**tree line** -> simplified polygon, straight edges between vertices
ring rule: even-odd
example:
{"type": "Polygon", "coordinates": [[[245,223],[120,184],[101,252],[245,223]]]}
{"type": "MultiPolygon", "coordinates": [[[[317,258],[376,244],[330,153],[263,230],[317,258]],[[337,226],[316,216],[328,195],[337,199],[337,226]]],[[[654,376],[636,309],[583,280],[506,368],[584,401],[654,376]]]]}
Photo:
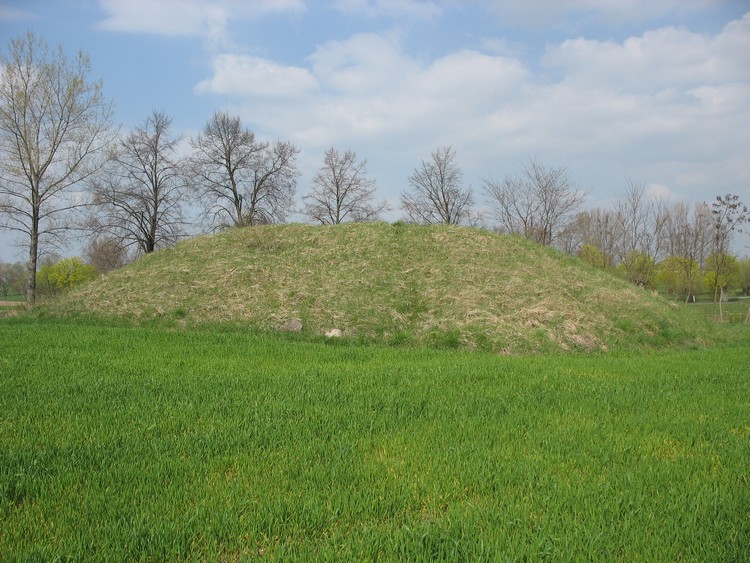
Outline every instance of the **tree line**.
{"type": "MultiPolygon", "coordinates": [[[[31,33],[12,41],[0,60],[0,226],[22,234],[28,245],[26,296],[30,306],[35,302],[38,280],[63,287],[72,279],[80,279],[80,264],[64,264],[64,273],[40,276],[40,256],[72,234],[87,236],[85,251],[89,264],[102,272],[118,267],[132,258],[172,244],[193,232],[189,210],[200,209],[199,225],[202,231],[285,222],[294,212],[323,225],[375,220],[390,209],[387,202],[375,199],[376,182],[367,175],[367,163],[351,150],[327,149],[299,209],[295,203],[299,172],[296,162],[300,149],[288,140],[263,141],[229,112],[215,112],[196,136],[187,140],[191,150],[186,154],[179,150],[183,139],[172,130],[173,117],[156,110],[124,135],[112,126],[113,106],[104,96],[101,82],[89,81],[90,61],[83,51],[69,59],[60,47],[52,51],[43,40],[31,33]]],[[[739,265],[728,249],[731,238],[748,220],[747,208],[733,195],[719,196],[712,205],[671,204],[647,198],[644,185],[632,182],[613,208],[581,211],[585,198],[564,167],[550,167],[530,157],[517,174],[481,180],[485,206],[477,207],[472,188],[465,186],[453,147],[437,147],[412,173],[400,198],[404,221],[472,225],[520,235],[575,255],[597,267],[616,268],[634,283],[650,287],[659,275],[670,288],[689,297],[705,282],[719,299],[739,265]]]]}

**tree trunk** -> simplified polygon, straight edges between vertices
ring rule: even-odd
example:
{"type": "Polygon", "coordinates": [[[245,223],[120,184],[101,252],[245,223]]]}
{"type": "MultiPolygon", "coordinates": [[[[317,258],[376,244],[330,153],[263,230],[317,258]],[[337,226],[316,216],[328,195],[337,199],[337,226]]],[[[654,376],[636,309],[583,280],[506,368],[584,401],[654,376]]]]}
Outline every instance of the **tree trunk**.
{"type": "Polygon", "coordinates": [[[28,267],[28,279],[26,296],[27,300],[27,307],[32,308],[35,306],[36,289],[36,274],[38,255],[38,226],[35,225],[35,227],[32,232],[30,243],[28,267]]]}

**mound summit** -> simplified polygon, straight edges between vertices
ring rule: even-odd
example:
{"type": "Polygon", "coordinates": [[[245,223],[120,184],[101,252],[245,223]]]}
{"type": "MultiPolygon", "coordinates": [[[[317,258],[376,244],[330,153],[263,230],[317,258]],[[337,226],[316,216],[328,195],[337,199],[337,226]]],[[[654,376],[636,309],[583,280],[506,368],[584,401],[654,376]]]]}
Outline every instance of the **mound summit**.
{"type": "Polygon", "coordinates": [[[147,256],[82,287],[47,306],[47,313],[57,316],[121,317],[137,322],[163,321],[180,326],[231,322],[259,330],[278,330],[292,319],[301,321],[302,333],[321,336],[335,328],[345,337],[377,341],[488,349],[502,354],[577,349],[588,351],[693,342],[699,339],[684,308],[559,252],[518,237],[461,227],[372,223],[331,226],[279,225],[227,230],[219,234],[196,237],[147,256]]]}

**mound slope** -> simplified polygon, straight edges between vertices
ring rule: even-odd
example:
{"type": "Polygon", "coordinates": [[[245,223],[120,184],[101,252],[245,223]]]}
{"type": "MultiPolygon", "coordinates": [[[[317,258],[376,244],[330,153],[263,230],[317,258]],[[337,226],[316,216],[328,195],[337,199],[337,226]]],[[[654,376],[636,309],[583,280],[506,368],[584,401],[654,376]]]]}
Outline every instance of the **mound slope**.
{"type": "Polygon", "coordinates": [[[332,226],[281,225],[231,230],[216,235],[197,237],[151,255],[91,283],[47,307],[51,315],[89,315],[146,321],[161,320],[180,325],[235,322],[257,329],[277,330],[290,319],[300,319],[305,333],[321,335],[335,327],[348,337],[388,341],[476,347],[507,353],[569,349],[595,350],[696,341],[697,330],[691,331],[683,308],[558,252],[521,238],[459,227],[375,223],[332,226]]]}

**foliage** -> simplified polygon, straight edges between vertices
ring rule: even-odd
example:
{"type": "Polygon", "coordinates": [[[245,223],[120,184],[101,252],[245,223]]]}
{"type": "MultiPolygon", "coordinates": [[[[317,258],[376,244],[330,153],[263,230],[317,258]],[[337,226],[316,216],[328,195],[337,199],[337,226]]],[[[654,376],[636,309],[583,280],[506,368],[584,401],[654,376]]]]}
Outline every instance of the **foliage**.
{"type": "Polygon", "coordinates": [[[750,295],[750,258],[747,258],[736,261],[739,269],[739,286],[745,296],[750,295]]]}
{"type": "Polygon", "coordinates": [[[456,152],[451,146],[437,148],[432,154],[430,160],[422,160],[420,168],[416,169],[409,178],[410,190],[402,193],[401,204],[407,218],[411,221],[424,224],[459,224],[471,222],[474,204],[472,190],[464,188],[462,184],[462,172],[455,162],[456,152]]]}
{"type": "Polygon", "coordinates": [[[619,266],[620,270],[629,281],[641,287],[647,288],[652,287],[656,276],[656,265],[654,259],[646,253],[637,250],[633,250],[626,254],[623,260],[619,266]]]}
{"type": "Polygon", "coordinates": [[[18,263],[7,263],[0,261],[0,293],[2,293],[3,299],[7,300],[10,295],[19,294],[23,293],[24,289],[26,270],[25,265],[18,263]]]}
{"type": "Polygon", "coordinates": [[[706,287],[712,291],[715,295],[726,291],[732,287],[738,287],[740,284],[740,269],[735,257],[724,253],[711,254],[707,259],[704,278],[706,287]]]}
{"type": "Polygon", "coordinates": [[[584,244],[578,252],[578,258],[590,265],[597,268],[605,269],[605,260],[601,251],[595,246],[591,244],[584,244]]]}
{"type": "Polygon", "coordinates": [[[548,356],[517,358],[491,355],[315,343],[248,335],[247,330],[180,331],[21,319],[0,321],[0,500],[0,560],[129,560],[449,561],[557,560],[636,561],[743,560],[749,543],[747,470],[750,382],[746,373],[747,335],[730,347],[703,350],[609,356],[548,356]]]}
{"type": "Polygon", "coordinates": [[[68,290],[78,286],[87,281],[94,280],[97,276],[97,272],[94,267],[86,263],[79,257],[74,257],[70,258],[64,258],[51,265],[43,265],[38,275],[44,286],[49,292],[53,293],[57,290],[68,290]]]}
{"type": "Polygon", "coordinates": [[[702,284],[702,272],[700,266],[697,261],[680,256],[670,256],[659,264],[658,271],[658,280],[665,285],[666,290],[670,293],[681,297],[687,299],[692,295],[700,292],[702,284]]]}
{"type": "Polygon", "coordinates": [[[51,53],[46,43],[30,32],[25,37],[11,40],[7,54],[0,56],[0,226],[19,232],[28,238],[29,251],[27,301],[30,306],[34,306],[36,294],[36,274],[41,245],[60,239],[68,230],[71,211],[85,204],[75,187],[90,178],[101,166],[103,154],[111,139],[111,106],[103,97],[101,82],[89,82],[90,64],[87,55],[80,53],[70,60],[61,47],[51,53]]]}
{"type": "Polygon", "coordinates": [[[348,150],[342,154],[332,148],[325,152],[323,165],[318,171],[313,179],[313,187],[310,193],[303,198],[305,203],[303,213],[311,219],[325,225],[340,224],[347,221],[370,221],[378,219],[380,213],[388,209],[386,201],[377,204],[372,201],[375,190],[375,181],[367,179],[367,161],[358,162],[355,152],[348,150]]]}
{"type": "Polygon", "coordinates": [[[739,272],[735,258],[729,255],[730,242],[735,232],[743,232],[743,224],[750,221],[750,212],[737,195],[729,194],[725,196],[717,196],[716,200],[712,205],[711,210],[714,220],[714,228],[713,253],[706,262],[706,285],[714,290],[714,302],[721,300],[724,290],[729,286],[739,285],[739,272]]]}

